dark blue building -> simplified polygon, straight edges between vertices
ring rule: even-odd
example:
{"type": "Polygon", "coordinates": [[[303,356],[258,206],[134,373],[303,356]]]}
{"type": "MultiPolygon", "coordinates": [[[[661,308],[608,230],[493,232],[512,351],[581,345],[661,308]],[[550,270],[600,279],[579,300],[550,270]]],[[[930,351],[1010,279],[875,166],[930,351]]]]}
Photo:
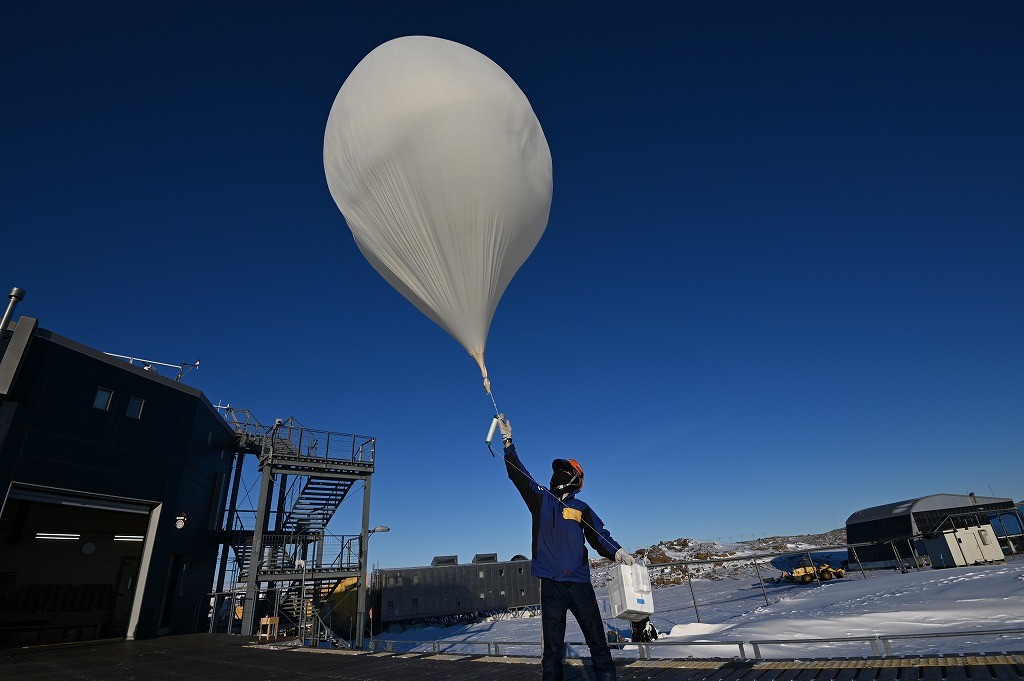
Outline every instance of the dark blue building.
{"type": "Polygon", "coordinates": [[[203,600],[213,581],[218,548],[223,536],[221,522],[233,458],[235,434],[200,391],[38,327],[37,320],[23,316],[0,333],[0,644],[42,643],[124,636],[130,638],[194,631],[203,600]]]}

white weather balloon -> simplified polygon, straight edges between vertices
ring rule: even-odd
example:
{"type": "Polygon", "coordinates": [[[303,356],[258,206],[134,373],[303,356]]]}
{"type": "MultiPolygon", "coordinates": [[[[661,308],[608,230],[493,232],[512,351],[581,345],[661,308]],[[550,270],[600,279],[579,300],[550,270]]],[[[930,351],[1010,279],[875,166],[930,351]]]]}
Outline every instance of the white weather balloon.
{"type": "Polygon", "coordinates": [[[371,265],[418,309],[451,334],[476,359],[488,387],[484,350],[493,313],[509,282],[537,244],[548,222],[552,191],[551,156],[544,134],[527,98],[511,78],[489,58],[463,45],[434,37],[414,36],[393,39],[370,52],[354,69],[340,89],[330,113],[325,132],[324,167],[331,194],[344,215],[359,248],[371,265]]]}

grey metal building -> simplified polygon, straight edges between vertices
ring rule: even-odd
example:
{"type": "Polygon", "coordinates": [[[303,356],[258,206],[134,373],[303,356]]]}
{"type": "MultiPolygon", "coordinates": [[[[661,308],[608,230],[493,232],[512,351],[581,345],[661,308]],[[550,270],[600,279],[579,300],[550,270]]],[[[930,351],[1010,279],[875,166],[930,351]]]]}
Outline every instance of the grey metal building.
{"type": "Polygon", "coordinates": [[[486,611],[509,610],[540,605],[540,581],[530,574],[530,560],[519,554],[508,561],[498,562],[496,554],[477,554],[471,563],[459,564],[456,556],[437,556],[431,566],[377,570],[373,574],[374,625],[377,630],[390,623],[469,614],[486,611]]]}
{"type": "Polygon", "coordinates": [[[860,563],[869,568],[894,567],[913,564],[915,555],[925,556],[924,546],[921,540],[948,529],[974,527],[984,523],[991,523],[1003,540],[1009,542],[1020,540],[1000,531],[999,519],[1008,514],[1015,516],[1017,512],[1012,499],[951,494],[935,494],[855,511],[846,521],[847,542],[851,544],[866,543],[876,544],[849,550],[850,564],[860,563]]]}

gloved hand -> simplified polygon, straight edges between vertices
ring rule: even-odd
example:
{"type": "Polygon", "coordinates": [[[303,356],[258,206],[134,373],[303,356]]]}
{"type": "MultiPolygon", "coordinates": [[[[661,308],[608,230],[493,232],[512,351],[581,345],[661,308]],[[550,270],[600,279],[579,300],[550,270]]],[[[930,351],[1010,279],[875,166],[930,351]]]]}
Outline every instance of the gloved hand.
{"type": "Polygon", "coordinates": [[[503,444],[508,445],[512,440],[512,430],[510,422],[506,419],[504,414],[499,414],[499,423],[503,444]]]}
{"type": "Polygon", "coordinates": [[[634,565],[635,561],[634,557],[623,548],[619,548],[615,554],[614,558],[616,562],[629,566],[634,565]]]}

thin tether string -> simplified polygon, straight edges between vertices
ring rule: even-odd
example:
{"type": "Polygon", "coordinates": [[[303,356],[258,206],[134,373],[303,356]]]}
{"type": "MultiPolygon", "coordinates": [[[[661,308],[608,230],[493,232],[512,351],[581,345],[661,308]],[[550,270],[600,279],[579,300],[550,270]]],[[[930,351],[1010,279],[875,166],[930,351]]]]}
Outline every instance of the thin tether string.
{"type": "MultiPolygon", "coordinates": [[[[492,403],[494,409],[495,419],[498,419],[500,429],[500,422],[502,419],[502,415],[500,414],[488,380],[485,377],[485,384],[486,392],[492,403]]],[[[487,446],[493,458],[497,458],[495,452],[491,446],[490,442],[486,442],[487,446]]]]}

